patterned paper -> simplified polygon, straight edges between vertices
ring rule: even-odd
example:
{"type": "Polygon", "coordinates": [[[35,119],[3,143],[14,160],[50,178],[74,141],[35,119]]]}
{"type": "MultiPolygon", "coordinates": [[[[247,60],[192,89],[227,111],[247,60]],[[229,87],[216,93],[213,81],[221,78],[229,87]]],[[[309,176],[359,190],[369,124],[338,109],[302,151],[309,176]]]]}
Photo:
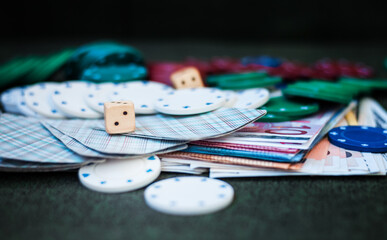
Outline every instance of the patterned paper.
{"type": "Polygon", "coordinates": [[[97,130],[90,128],[77,128],[73,127],[69,128],[57,128],[48,123],[52,127],[53,127],[60,131],[60,132],[77,141],[88,148],[106,154],[114,154],[137,155],[137,156],[141,155],[154,154],[163,151],[167,151],[174,148],[178,146],[185,145],[186,142],[180,141],[175,141],[161,140],[151,139],[136,137],[121,135],[110,135],[104,131],[97,130]]]}
{"type": "Polygon", "coordinates": [[[96,159],[90,159],[84,158],[71,151],[40,124],[39,119],[31,118],[8,114],[2,114],[0,117],[0,157],[2,158],[28,161],[50,163],[82,163],[86,161],[91,161],[96,159]]]}
{"type": "Polygon", "coordinates": [[[190,143],[190,144],[210,147],[215,147],[229,149],[238,150],[259,151],[267,151],[285,153],[297,153],[301,150],[293,148],[283,148],[267,146],[258,145],[240,144],[223,142],[209,141],[201,140],[203,141],[195,141],[190,143]]]}
{"type": "MultiPolygon", "coordinates": [[[[54,128],[47,124],[43,124],[48,130],[64,144],[70,149],[80,155],[90,157],[103,158],[107,159],[138,158],[139,156],[140,155],[126,154],[106,154],[89,148],[82,144],[78,141],[66,135],[54,128]]],[[[188,146],[184,144],[180,145],[158,151],[157,154],[165,153],[173,151],[183,150],[188,146]]],[[[152,155],[150,154],[145,154],[147,155],[152,155]]]]}
{"type": "Polygon", "coordinates": [[[252,159],[235,157],[206,154],[195,153],[181,152],[175,152],[171,153],[160,155],[161,158],[165,157],[170,158],[178,158],[192,160],[196,160],[210,162],[214,163],[229,164],[242,166],[257,167],[277,168],[280,169],[288,169],[294,164],[288,163],[281,163],[269,161],[264,161],[252,159]]]}
{"type": "MultiPolygon", "coordinates": [[[[231,133],[240,129],[246,125],[256,120],[264,115],[267,111],[252,109],[222,108],[215,111],[203,114],[187,116],[174,116],[160,115],[140,116],[136,117],[136,131],[127,135],[135,137],[143,137],[157,139],[187,141],[191,141],[219,137],[231,133]]],[[[85,129],[89,129],[105,131],[103,120],[46,120],[47,123],[68,135],[72,136],[79,131],[85,131],[85,129]]]]}
{"type": "Polygon", "coordinates": [[[183,152],[199,153],[225,156],[238,157],[249,158],[263,160],[282,162],[297,162],[301,161],[306,152],[301,150],[299,153],[295,154],[282,153],[266,151],[253,151],[239,150],[225,149],[213,147],[205,147],[201,146],[189,145],[187,149],[183,150],[183,152]]]}

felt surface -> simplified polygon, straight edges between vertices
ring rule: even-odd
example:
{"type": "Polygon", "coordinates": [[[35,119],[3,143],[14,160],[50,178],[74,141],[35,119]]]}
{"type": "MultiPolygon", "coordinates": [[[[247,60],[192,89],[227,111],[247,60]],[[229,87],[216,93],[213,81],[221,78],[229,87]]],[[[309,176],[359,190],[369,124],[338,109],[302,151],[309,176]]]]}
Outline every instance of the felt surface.
{"type": "MultiPolygon", "coordinates": [[[[283,239],[377,239],[387,234],[385,220],[387,216],[387,177],[284,177],[225,179],[235,189],[235,200],[231,206],[217,213],[192,217],[181,217],[162,214],[147,207],[143,198],[143,189],[129,193],[109,195],[90,191],[79,184],[77,172],[37,173],[0,173],[0,239],[111,239],[283,239]]],[[[221,42],[201,42],[197,43],[185,42],[154,43],[140,41],[129,42],[140,48],[149,59],[182,60],[187,54],[205,58],[228,55],[238,57],[246,55],[267,54],[305,61],[312,61],[327,56],[335,58],[346,57],[352,60],[360,60],[375,67],[381,76],[386,75],[386,71],[382,69],[383,60],[387,55],[387,46],[366,45],[354,46],[346,45],[283,45],[221,42]]],[[[13,54],[43,53],[84,42],[80,41],[64,41],[58,42],[45,40],[46,42],[21,43],[16,42],[0,44],[0,60],[4,61],[13,54]]],[[[159,179],[182,175],[163,173],[159,179]]],[[[383,96],[378,96],[385,106],[387,106],[383,96]]]]}
{"type": "MultiPolygon", "coordinates": [[[[386,234],[385,226],[387,199],[386,189],[387,179],[383,177],[314,177],[226,179],[234,188],[236,196],[232,205],[224,210],[213,214],[191,217],[171,216],[156,212],[146,206],[143,197],[144,189],[129,193],[108,195],[91,191],[83,187],[78,181],[76,171],[66,173],[1,173],[0,220],[1,235],[9,239],[180,239],[306,239],[373,239],[386,234]]],[[[159,179],[175,176],[177,174],[163,174],[159,179]]]]}

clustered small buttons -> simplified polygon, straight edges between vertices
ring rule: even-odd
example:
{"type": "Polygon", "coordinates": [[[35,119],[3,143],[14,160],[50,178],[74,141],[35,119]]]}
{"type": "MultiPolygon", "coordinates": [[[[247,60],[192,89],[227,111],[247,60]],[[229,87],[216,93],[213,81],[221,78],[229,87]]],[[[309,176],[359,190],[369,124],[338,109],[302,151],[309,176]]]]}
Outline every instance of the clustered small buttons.
{"type": "Polygon", "coordinates": [[[85,119],[102,118],[104,114],[104,103],[116,101],[131,101],[134,105],[134,110],[136,114],[153,114],[160,113],[172,115],[185,115],[198,114],[216,110],[221,107],[252,108],[259,108],[267,102],[269,97],[269,93],[266,89],[262,88],[251,89],[243,91],[224,91],[214,88],[194,88],[172,89],[170,86],[160,83],[148,81],[137,81],[114,83],[102,83],[98,84],[85,81],[69,81],[62,83],[47,82],[28,86],[25,88],[17,88],[11,89],[2,95],[2,103],[5,109],[9,109],[12,112],[29,116],[53,118],[81,118],[85,119]]]}

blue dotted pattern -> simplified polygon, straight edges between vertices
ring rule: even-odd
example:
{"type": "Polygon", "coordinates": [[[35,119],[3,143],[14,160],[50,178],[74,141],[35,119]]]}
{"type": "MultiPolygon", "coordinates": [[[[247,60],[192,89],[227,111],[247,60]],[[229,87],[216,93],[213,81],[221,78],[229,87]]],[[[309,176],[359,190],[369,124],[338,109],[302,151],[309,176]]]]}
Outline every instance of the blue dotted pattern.
{"type": "MultiPolygon", "coordinates": [[[[84,178],[88,178],[87,177],[91,176],[91,173],[84,173],[80,175],[84,178]]],[[[101,181],[100,182],[101,185],[104,185],[109,182],[107,180],[103,180],[101,181]]],[[[156,160],[155,156],[151,156],[147,158],[149,159],[147,160],[152,160],[150,161],[156,160]]],[[[147,173],[153,172],[153,169],[150,168],[145,171],[147,173]]],[[[128,183],[132,183],[133,181],[133,179],[127,179],[126,182],[128,183]]]]}
{"type": "MultiPolygon", "coordinates": [[[[227,195],[225,190],[229,187],[227,184],[221,184],[217,186],[219,188],[221,192],[215,193],[216,198],[220,199],[224,199],[228,196],[227,195]]],[[[168,201],[165,202],[170,208],[175,209],[178,207],[182,207],[178,200],[174,199],[164,199],[168,201]]],[[[206,197],[208,196],[203,196],[203,199],[200,199],[196,200],[191,204],[196,204],[196,207],[202,208],[207,206],[206,197]]],[[[175,177],[175,178],[164,180],[164,181],[168,181],[172,180],[173,182],[180,183],[184,184],[183,178],[175,177]]],[[[149,187],[155,189],[161,189],[158,191],[162,191],[162,185],[161,187],[162,181],[161,182],[161,183],[156,183],[149,187]]],[[[158,199],[160,194],[157,193],[157,190],[156,192],[152,193],[148,196],[152,199],[158,199]]],[[[198,181],[203,183],[208,182],[209,178],[204,177],[200,179],[198,179],[198,181]]],[[[165,196],[165,193],[161,194],[165,196]]]]}
{"type": "Polygon", "coordinates": [[[363,152],[387,152],[387,129],[369,127],[363,126],[343,126],[332,129],[329,133],[328,137],[331,143],[339,147],[352,150],[363,152]]]}

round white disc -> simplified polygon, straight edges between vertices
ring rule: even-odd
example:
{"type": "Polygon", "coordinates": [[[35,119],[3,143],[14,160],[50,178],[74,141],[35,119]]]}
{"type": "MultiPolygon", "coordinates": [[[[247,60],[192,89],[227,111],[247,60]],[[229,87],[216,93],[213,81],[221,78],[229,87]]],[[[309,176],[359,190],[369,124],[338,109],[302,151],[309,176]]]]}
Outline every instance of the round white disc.
{"type": "Polygon", "coordinates": [[[34,111],[26,104],[25,97],[25,89],[23,88],[21,88],[20,93],[19,91],[17,95],[16,93],[17,104],[17,108],[19,112],[23,115],[32,117],[41,118],[43,116],[34,111]]]}
{"type": "Polygon", "coordinates": [[[51,99],[51,95],[54,91],[60,84],[51,82],[42,83],[33,85],[26,88],[24,96],[25,102],[28,107],[32,110],[43,116],[50,118],[65,118],[65,114],[58,109],[54,104],[51,99]]]}
{"type": "Polygon", "coordinates": [[[22,114],[22,113],[18,108],[18,95],[21,95],[22,89],[23,88],[18,87],[14,87],[16,88],[9,89],[1,94],[1,102],[3,107],[5,111],[6,112],[18,114],[22,114]]]}
{"type": "Polygon", "coordinates": [[[120,83],[116,84],[112,83],[103,83],[99,84],[96,84],[86,90],[88,91],[84,93],[84,100],[89,107],[98,112],[103,113],[104,113],[104,103],[107,102],[112,101],[114,101],[108,97],[118,90],[122,88],[127,87],[127,83],[120,83]]]}
{"type": "Polygon", "coordinates": [[[88,165],[79,169],[78,175],[81,183],[88,188],[95,191],[107,193],[119,193],[131,191],[144,187],[154,181],[159,175],[161,171],[161,164],[159,159],[156,155],[149,157],[145,157],[134,159],[121,159],[107,160],[106,162],[88,165]]]}
{"type": "Polygon", "coordinates": [[[223,106],[225,102],[225,94],[221,91],[217,89],[213,88],[194,88],[190,89],[183,89],[179,90],[171,91],[165,95],[160,97],[157,102],[155,106],[156,110],[161,113],[173,115],[186,115],[203,113],[215,110],[223,106]]]}
{"type": "Polygon", "coordinates": [[[101,113],[95,111],[89,107],[87,105],[84,99],[84,94],[94,85],[93,83],[78,81],[72,81],[70,82],[66,82],[55,88],[51,95],[52,100],[57,108],[58,108],[64,113],[70,117],[83,118],[99,118],[103,116],[101,113]]]}
{"type": "Polygon", "coordinates": [[[177,177],[159,181],[147,187],[144,194],[146,203],[155,210],[169,214],[180,215],[197,215],[215,212],[226,207],[232,203],[234,195],[234,191],[231,185],[223,181],[204,177],[177,177]]]}
{"type": "Polygon", "coordinates": [[[243,108],[254,109],[258,108],[266,103],[269,99],[270,94],[268,90],[264,88],[253,88],[255,89],[250,89],[238,92],[237,96],[238,98],[236,102],[233,107],[236,108],[243,108]]]}
{"type": "Polygon", "coordinates": [[[114,101],[125,101],[129,100],[133,102],[135,109],[135,113],[140,114],[152,114],[156,113],[155,104],[159,98],[172,90],[172,88],[164,84],[156,82],[144,81],[135,81],[127,84],[127,87],[118,89],[117,92],[113,92],[113,95],[110,96],[111,99],[114,99],[114,101]]]}
{"type": "Polygon", "coordinates": [[[237,94],[234,91],[230,90],[226,90],[228,91],[223,91],[225,94],[226,101],[225,102],[224,107],[233,107],[236,102],[238,98],[237,94]]]}

